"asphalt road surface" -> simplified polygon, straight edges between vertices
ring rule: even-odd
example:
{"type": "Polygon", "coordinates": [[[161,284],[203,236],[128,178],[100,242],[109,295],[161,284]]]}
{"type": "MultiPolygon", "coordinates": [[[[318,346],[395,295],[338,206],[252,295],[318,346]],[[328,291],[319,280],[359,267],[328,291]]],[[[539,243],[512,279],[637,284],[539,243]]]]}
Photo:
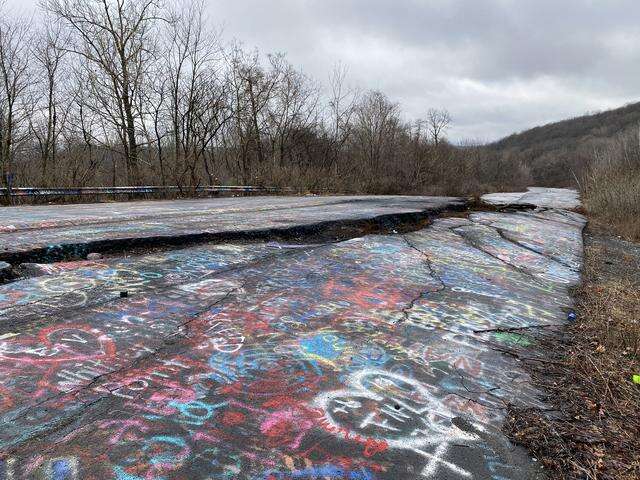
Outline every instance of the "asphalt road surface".
{"type": "MultiPolygon", "coordinates": [[[[206,245],[127,258],[59,263],[51,274],[0,285],[0,479],[66,480],[363,479],[544,479],[540,466],[501,434],[505,403],[540,405],[539,393],[530,384],[516,357],[536,355],[532,330],[565,323],[571,303],[569,288],[579,282],[584,217],[566,210],[542,209],[528,212],[477,212],[466,218],[441,218],[423,230],[404,234],[372,235],[330,244],[284,245],[272,243],[206,245]]],[[[346,215],[344,202],[302,207],[300,211],[320,208],[326,217],[346,215]]],[[[244,200],[229,200],[237,210],[236,223],[246,225],[244,200]]],[[[12,223],[33,224],[44,219],[14,212],[12,223]]],[[[107,206],[138,215],[146,214],[139,204],[107,206]]],[[[170,203],[164,203],[161,223],[177,222],[170,203]]],[[[106,207],[93,206],[84,213],[103,221],[106,207]]],[[[32,243],[49,229],[32,229],[32,243]]],[[[305,214],[284,209],[281,219],[305,214]]],[[[55,234],[64,236],[65,228],[57,225],[55,234]]],[[[262,219],[272,221],[272,209],[262,219]]]]}
{"type": "Polygon", "coordinates": [[[482,199],[486,204],[499,206],[520,205],[548,208],[577,209],[581,204],[577,190],[567,189],[535,187],[530,187],[527,192],[496,193],[484,195],[482,199]]]}

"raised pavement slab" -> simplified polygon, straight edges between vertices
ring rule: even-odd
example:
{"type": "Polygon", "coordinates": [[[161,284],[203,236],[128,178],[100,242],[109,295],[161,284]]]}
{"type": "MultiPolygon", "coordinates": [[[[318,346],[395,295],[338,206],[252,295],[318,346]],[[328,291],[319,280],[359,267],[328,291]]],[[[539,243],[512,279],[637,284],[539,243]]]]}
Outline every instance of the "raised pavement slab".
{"type": "Polygon", "coordinates": [[[171,240],[205,240],[223,234],[263,232],[320,226],[333,222],[361,221],[393,216],[432,213],[448,208],[460,208],[466,203],[463,199],[448,197],[368,196],[308,197],[261,197],[91,204],[8,207],[0,209],[0,259],[14,263],[34,260],[49,261],[70,256],[81,257],[94,250],[107,248],[114,245],[126,246],[127,242],[140,244],[171,240]]]}

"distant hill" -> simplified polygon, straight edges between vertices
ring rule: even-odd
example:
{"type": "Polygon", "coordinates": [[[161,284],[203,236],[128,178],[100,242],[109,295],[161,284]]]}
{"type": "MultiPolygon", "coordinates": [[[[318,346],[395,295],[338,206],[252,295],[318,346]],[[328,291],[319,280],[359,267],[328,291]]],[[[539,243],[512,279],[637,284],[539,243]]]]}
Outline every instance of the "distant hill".
{"type": "Polygon", "coordinates": [[[617,109],[587,115],[549,124],[511,135],[493,144],[499,149],[518,149],[522,150],[537,148],[551,149],[557,147],[566,147],[568,141],[575,145],[581,142],[602,139],[609,139],[631,127],[640,125],[640,103],[633,103],[617,109]]]}
{"type": "Polygon", "coordinates": [[[536,184],[550,186],[566,186],[575,184],[574,174],[579,177],[587,161],[594,157],[594,152],[605,147],[619,135],[636,130],[640,127],[640,103],[633,103],[617,109],[583,116],[549,124],[511,135],[490,145],[490,149],[494,150],[502,156],[520,160],[528,166],[536,184]]]}

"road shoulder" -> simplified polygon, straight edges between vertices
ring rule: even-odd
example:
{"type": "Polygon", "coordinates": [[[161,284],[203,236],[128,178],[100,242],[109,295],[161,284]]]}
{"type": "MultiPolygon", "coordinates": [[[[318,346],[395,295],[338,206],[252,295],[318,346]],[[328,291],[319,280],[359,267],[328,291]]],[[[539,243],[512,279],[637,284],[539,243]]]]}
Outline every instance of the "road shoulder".
{"type": "Polygon", "coordinates": [[[546,361],[523,361],[537,386],[547,393],[547,400],[553,407],[552,411],[532,408],[511,408],[506,427],[510,437],[517,443],[527,447],[535,457],[541,460],[554,479],[607,479],[628,480],[640,478],[640,418],[640,385],[634,383],[634,376],[640,373],[640,245],[625,241],[593,225],[585,232],[585,264],[582,284],[576,291],[576,320],[565,329],[538,336],[539,350],[545,353],[546,361]]]}

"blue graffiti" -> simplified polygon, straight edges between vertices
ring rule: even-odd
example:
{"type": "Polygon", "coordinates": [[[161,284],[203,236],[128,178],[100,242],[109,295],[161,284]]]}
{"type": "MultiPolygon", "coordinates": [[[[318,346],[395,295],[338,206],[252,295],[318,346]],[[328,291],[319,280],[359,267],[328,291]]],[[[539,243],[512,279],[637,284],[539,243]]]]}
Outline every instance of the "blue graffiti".
{"type": "Polygon", "coordinates": [[[74,477],[74,470],[72,466],[67,459],[58,459],[51,462],[51,476],[52,480],[72,480],[74,477]]]}
{"type": "Polygon", "coordinates": [[[322,358],[329,361],[332,361],[338,358],[344,350],[346,346],[346,342],[340,337],[330,334],[323,334],[302,340],[300,343],[302,350],[306,353],[313,356],[322,358]]]}
{"type": "Polygon", "coordinates": [[[177,409],[184,418],[184,423],[195,425],[202,425],[216,414],[216,410],[228,404],[225,402],[213,405],[199,401],[194,401],[188,403],[174,402],[170,402],[169,406],[177,409]]]}
{"type": "Polygon", "coordinates": [[[370,470],[362,468],[358,471],[349,471],[333,465],[326,465],[318,467],[312,467],[305,469],[286,472],[275,471],[271,470],[264,473],[263,479],[285,479],[326,478],[352,480],[373,480],[375,478],[370,470]]]}

